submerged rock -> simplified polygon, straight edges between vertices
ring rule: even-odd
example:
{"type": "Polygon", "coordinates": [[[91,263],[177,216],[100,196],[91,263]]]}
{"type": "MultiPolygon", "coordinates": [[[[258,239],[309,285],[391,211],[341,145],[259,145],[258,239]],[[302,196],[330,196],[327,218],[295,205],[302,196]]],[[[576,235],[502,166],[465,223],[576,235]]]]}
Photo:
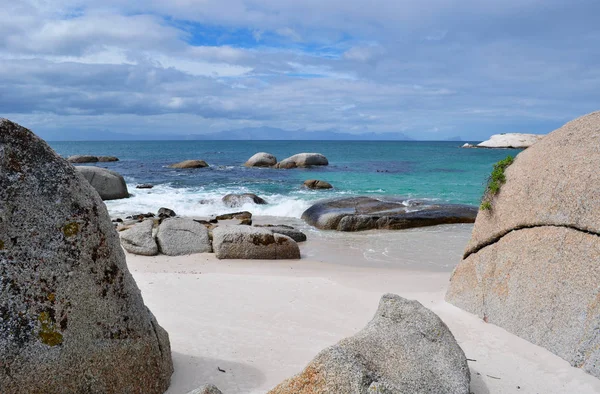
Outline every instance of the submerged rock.
{"type": "Polygon", "coordinates": [[[266,229],[247,226],[224,226],[213,229],[213,247],[217,258],[222,259],[300,259],[300,253],[298,245],[293,239],[284,235],[274,233],[266,229]]]}
{"type": "Polygon", "coordinates": [[[74,156],[69,156],[67,159],[68,162],[73,163],[94,163],[99,161],[99,159],[97,156],[87,155],[72,155],[74,156]]]}
{"type": "Polygon", "coordinates": [[[469,394],[470,373],[466,358],[449,329],[435,314],[416,301],[410,301],[393,294],[386,294],[382,298],[375,316],[364,329],[353,336],[345,339],[319,353],[302,372],[278,385],[268,394],[297,394],[330,393],[358,394],[381,393],[389,394],[404,393],[418,394],[422,393],[469,394]]]}
{"type": "Polygon", "coordinates": [[[273,166],[278,162],[275,156],[269,153],[264,152],[260,152],[252,156],[244,165],[247,167],[271,167],[273,166]]]}
{"type": "Polygon", "coordinates": [[[320,229],[343,231],[358,231],[374,229],[382,229],[393,230],[453,223],[473,223],[477,214],[477,208],[471,206],[450,204],[428,205],[418,201],[396,200],[381,200],[368,197],[350,197],[352,198],[332,199],[319,202],[307,209],[302,215],[302,219],[309,224],[320,229]]]}
{"type": "Polygon", "coordinates": [[[185,255],[199,253],[210,253],[212,249],[207,228],[203,225],[191,219],[175,218],[164,219],[159,227],[157,235],[157,240],[160,252],[166,255],[173,256],[185,255]]]}
{"type": "Polygon", "coordinates": [[[509,148],[520,149],[527,148],[539,141],[545,136],[541,135],[516,133],[507,133],[501,134],[492,135],[489,140],[479,143],[474,147],[481,148],[509,148]]]}
{"type": "Polygon", "coordinates": [[[314,180],[310,179],[312,180],[306,180],[303,184],[303,186],[308,188],[311,189],[330,189],[334,187],[329,183],[324,181],[318,180],[314,180]]]}
{"type": "Polygon", "coordinates": [[[104,205],[96,192],[71,165],[54,153],[48,145],[28,130],[5,119],[0,119],[0,350],[1,358],[0,385],[2,393],[163,393],[168,387],[173,369],[168,336],[145,305],[135,281],[128,270],[118,237],[104,205]]]}
{"type": "Polygon", "coordinates": [[[299,167],[324,166],[328,165],[328,161],[326,157],[319,153],[301,153],[292,156],[283,160],[275,165],[276,168],[287,169],[299,167]]]}
{"type": "Polygon", "coordinates": [[[251,204],[264,205],[268,202],[256,195],[252,193],[244,193],[242,194],[228,194],[223,197],[222,201],[224,205],[231,208],[240,207],[246,204],[251,203],[251,204]]]}
{"type": "Polygon", "coordinates": [[[479,211],[472,235],[462,260],[454,271],[446,297],[448,301],[564,358],[574,366],[600,378],[600,263],[600,201],[598,197],[600,150],[600,112],[595,112],[570,122],[519,154],[505,172],[506,181],[491,201],[490,210],[479,211]]]}
{"type": "Polygon", "coordinates": [[[155,186],[151,184],[138,184],[137,186],[136,184],[136,189],[151,189],[155,186]]]}
{"type": "Polygon", "coordinates": [[[202,168],[209,167],[209,166],[205,161],[201,160],[185,160],[185,161],[173,164],[168,166],[168,168],[181,169],[185,169],[202,168]]]}
{"type": "Polygon", "coordinates": [[[115,162],[120,160],[117,157],[113,156],[99,156],[98,159],[99,162],[115,162]]]}
{"type": "Polygon", "coordinates": [[[146,220],[120,233],[121,243],[124,249],[130,253],[139,255],[154,256],[158,254],[158,246],[153,236],[154,220],[146,220]]]}
{"type": "Polygon", "coordinates": [[[128,198],[129,195],[126,183],[123,177],[119,174],[113,171],[103,168],[92,166],[77,166],[76,169],[92,186],[98,193],[103,200],[110,200],[128,198]]]}

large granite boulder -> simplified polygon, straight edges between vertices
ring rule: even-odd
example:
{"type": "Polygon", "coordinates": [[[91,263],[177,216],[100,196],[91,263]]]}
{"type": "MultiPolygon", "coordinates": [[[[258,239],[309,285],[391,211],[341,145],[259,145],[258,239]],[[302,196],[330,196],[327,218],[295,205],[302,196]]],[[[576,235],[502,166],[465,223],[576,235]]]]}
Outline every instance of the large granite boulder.
{"type": "Polygon", "coordinates": [[[254,155],[250,158],[248,160],[244,165],[247,167],[271,167],[273,166],[278,162],[275,156],[269,153],[263,152],[259,152],[254,155]]]}
{"type": "Polygon", "coordinates": [[[181,169],[187,169],[204,168],[209,166],[205,161],[201,160],[185,160],[185,161],[169,165],[168,168],[181,169]]]}
{"type": "Polygon", "coordinates": [[[324,393],[364,394],[376,393],[387,394],[406,393],[417,394],[422,393],[469,394],[470,373],[466,358],[449,329],[436,315],[416,301],[410,301],[393,294],[386,294],[382,298],[374,318],[363,330],[351,337],[344,339],[335,345],[320,352],[301,373],[285,381],[269,392],[269,394],[301,394],[324,393]]]}
{"type": "Polygon", "coordinates": [[[309,224],[320,229],[343,231],[358,231],[376,229],[392,230],[455,223],[473,223],[477,214],[477,208],[471,206],[451,204],[439,204],[429,205],[422,201],[395,199],[377,199],[369,197],[349,197],[351,198],[331,199],[318,202],[305,211],[302,215],[302,219],[309,224]]]}
{"type": "Polygon", "coordinates": [[[177,218],[169,218],[163,220],[159,227],[156,237],[160,252],[166,255],[173,256],[185,255],[199,253],[210,253],[212,249],[207,228],[201,224],[191,219],[177,218]]]}
{"type": "Polygon", "coordinates": [[[462,260],[453,273],[446,300],[553,352],[595,376],[600,377],[600,266],[600,201],[598,197],[600,150],[600,112],[596,112],[568,123],[518,155],[513,164],[505,170],[506,181],[491,201],[491,210],[479,211],[472,236],[462,260]]]}
{"type": "Polygon", "coordinates": [[[299,153],[283,160],[275,165],[276,168],[288,169],[293,168],[300,167],[325,166],[329,164],[327,158],[323,155],[319,153],[299,153]]]}
{"type": "Polygon", "coordinates": [[[144,221],[120,233],[121,244],[126,251],[133,254],[149,256],[154,256],[158,254],[158,246],[153,236],[154,222],[153,220],[144,220],[144,221]]]}
{"type": "Polygon", "coordinates": [[[492,135],[489,140],[483,141],[475,146],[479,148],[504,148],[521,149],[528,148],[542,139],[543,135],[517,133],[506,133],[504,134],[500,134],[492,135]]]}
{"type": "Polygon", "coordinates": [[[140,292],[127,267],[118,237],[104,205],[95,191],[73,167],[54,153],[48,145],[28,130],[5,119],[0,119],[0,351],[1,357],[0,386],[2,393],[163,393],[168,387],[173,369],[168,336],[145,305],[140,292]]]}
{"type": "Polygon", "coordinates": [[[119,174],[113,171],[103,168],[92,166],[77,166],[76,169],[92,186],[98,193],[103,200],[110,200],[128,198],[129,195],[126,183],[123,177],[119,174]]]}
{"type": "Polygon", "coordinates": [[[267,204],[267,201],[253,193],[247,193],[237,194],[231,193],[233,194],[228,194],[223,197],[222,201],[224,205],[231,208],[240,207],[246,204],[252,204],[263,205],[267,204]]]}
{"type": "Polygon", "coordinates": [[[73,163],[94,163],[99,161],[99,157],[90,155],[72,155],[74,156],[69,156],[67,159],[68,162],[73,163]]]}
{"type": "Polygon", "coordinates": [[[300,252],[297,243],[289,237],[261,228],[246,226],[223,226],[213,229],[213,247],[217,258],[222,259],[300,259],[300,252]]]}

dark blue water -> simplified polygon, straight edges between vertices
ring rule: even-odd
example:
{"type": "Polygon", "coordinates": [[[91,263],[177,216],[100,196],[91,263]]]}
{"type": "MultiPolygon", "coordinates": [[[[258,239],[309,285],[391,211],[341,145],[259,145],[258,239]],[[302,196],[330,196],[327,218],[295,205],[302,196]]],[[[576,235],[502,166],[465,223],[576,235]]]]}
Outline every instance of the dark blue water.
{"type": "Polygon", "coordinates": [[[258,194],[270,202],[269,206],[261,207],[258,213],[279,216],[298,216],[314,200],[326,197],[357,195],[384,196],[403,196],[413,198],[424,198],[455,203],[478,204],[484,189],[484,185],[494,163],[510,154],[514,156],[518,150],[461,149],[458,142],[354,141],[121,141],[117,142],[50,142],[51,146],[62,156],[78,154],[113,155],[120,158],[120,162],[95,164],[117,171],[126,177],[133,198],[106,203],[113,213],[128,213],[142,211],[155,211],[158,207],[167,205],[184,214],[211,215],[223,195],[233,192],[250,192],[258,194]],[[280,160],[300,152],[320,152],[328,158],[330,165],[326,167],[284,170],[243,167],[243,163],[254,154],[262,151],[272,153],[280,160]],[[167,165],[189,159],[200,159],[208,162],[211,168],[187,170],[168,169],[167,165]],[[331,183],[335,189],[327,191],[309,191],[302,188],[302,182],[307,179],[321,179],[331,183]],[[135,190],[137,183],[151,183],[158,186],[150,190],[135,190]]]}

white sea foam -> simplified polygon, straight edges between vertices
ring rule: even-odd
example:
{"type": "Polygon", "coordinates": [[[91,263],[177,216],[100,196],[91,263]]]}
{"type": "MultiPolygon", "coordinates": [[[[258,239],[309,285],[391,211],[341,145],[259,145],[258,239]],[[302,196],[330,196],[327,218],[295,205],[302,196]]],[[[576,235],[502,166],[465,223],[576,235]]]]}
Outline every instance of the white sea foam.
{"type": "Polygon", "coordinates": [[[177,188],[167,184],[157,185],[151,189],[135,189],[135,184],[129,183],[128,187],[132,196],[127,199],[106,201],[110,215],[114,217],[123,216],[139,213],[152,212],[156,213],[159,208],[166,207],[174,210],[178,215],[194,217],[206,217],[235,210],[240,211],[246,210],[250,211],[255,215],[267,216],[300,218],[301,214],[316,200],[323,196],[313,193],[304,193],[300,191],[291,195],[271,194],[259,194],[269,203],[265,205],[246,204],[240,207],[230,208],[224,205],[221,200],[224,195],[231,193],[249,193],[253,191],[244,187],[232,186],[208,190],[201,186],[197,187],[177,188]]]}

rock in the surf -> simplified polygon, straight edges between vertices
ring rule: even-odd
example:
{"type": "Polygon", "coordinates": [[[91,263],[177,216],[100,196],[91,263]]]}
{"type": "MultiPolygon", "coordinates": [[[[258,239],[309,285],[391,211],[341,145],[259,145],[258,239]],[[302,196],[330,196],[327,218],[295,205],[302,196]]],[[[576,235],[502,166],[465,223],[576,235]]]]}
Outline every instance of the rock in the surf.
{"type": "Polygon", "coordinates": [[[168,336],[145,305],[140,292],[128,269],[118,235],[98,194],[71,165],[54,153],[50,147],[30,131],[5,119],[0,119],[0,286],[0,349],[1,358],[0,385],[2,393],[141,393],[158,394],[167,391],[173,369],[168,336]]]}
{"type": "Polygon", "coordinates": [[[83,175],[83,176],[98,193],[103,200],[110,200],[128,198],[129,194],[126,183],[123,177],[116,172],[103,168],[92,166],[75,166],[76,170],[83,175]]]}
{"type": "Polygon", "coordinates": [[[210,253],[212,249],[207,228],[203,225],[191,219],[177,218],[169,218],[162,221],[159,227],[156,237],[160,252],[166,255],[173,256],[186,255],[198,253],[210,253]]]}
{"type": "Polygon", "coordinates": [[[246,204],[251,204],[264,205],[268,202],[255,194],[251,193],[245,193],[241,194],[228,194],[223,197],[222,201],[224,205],[231,208],[240,207],[246,204]]]}
{"type": "Polygon", "coordinates": [[[325,181],[319,180],[309,179],[311,180],[306,180],[303,184],[303,186],[309,189],[330,189],[334,187],[329,183],[325,181]]]}
{"type": "Polygon", "coordinates": [[[275,156],[269,153],[263,152],[259,152],[254,155],[250,158],[248,160],[244,165],[247,167],[271,167],[273,166],[278,162],[275,156]]]}
{"type": "Polygon", "coordinates": [[[439,317],[416,301],[410,301],[393,294],[386,294],[382,298],[375,316],[362,331],[322,351],[297,375],[283,382],[269,392],[269,394],[335,393],[354,394],[381,393],[406,393],[417,394],[422,393],[469,394],[470,372],[465,355],[448,328],[439,317]]]}
{"type": "Polygon", "coordinates": [[[215,220],[233,220],[231,219],[244,220],[251,219],[253,214],[247,211],[241,211],[243,212],[238,212],[223,214],[216,216],[215,220]]]}
{"type": "Polygon", "coordinates": [[[506,181],[492,200],[490,210],[479,211],[472,235],[462,260],[454,271],[446,297],[447,301],[470,312],[560,356],[576,367],[600,378],[600,259],[600,201],[598,197],[600,150],[600,112],[595,112],[570,122],[549,134],[519,155],[505,171],[506,181]]]}
{"type": "Polygon", "coordinates": [[[473,223],[477,214],[477,208],[472,206],[449,204],[440,204],[428,205],[423,202],[411,200],[377,199],[369,197],[352,197],[348,198],[324,200],[313,205],[302,214],[302,219],[309,224],[320,229],[343,231],[358,231],[374,229],[380,229],[393,230],[444,224],[463,223],[473,223]]]}
{"type": "Polygon", "coordinates": [[[177,216],[175,211],[174,211],[171,209],[163,207],[162,207],[158,210],[157,215],[161,218],[168,218],[177,216]]]}
{"type": "Polygon", "coordinates": [[[151,184],[138,184],[137,186],[136,184],[136,189],[151,189],[155,186],[151,184]]]}
{"type": "Polygon", "coordinates": [[[224,226],[213,229],[213,247],[217,258],[222,259],[300,259],[300,254],[299,247],[295,241],[289,237],[261,228],[246,226],[224,226]]]}
{"type": "Polygon", "coordinates": [[[329,165],[327,158],[323,155],[319,153],[299,153],[283,160],[275,165],[276,168],[287,169],[299,167],[324,166],[329,165]]]}
{"type": "Polygon", "coordinates": [[[257,227],[265,228],[274,233],[285,235],[291,238],[297,242],[303,242],[307,240],[307,238],[305,234],[299,230],[298,230],[291,226],[283,225],[254,225],[257,227]]]}
{"type": "Polygon", "coordinates": [[[189,169],[202,168],[209,167],[209,166],[205,161],[201,160],[185,160],[185,161],[169,165],[168,167],[170,168],[177,169],[189,169]]]}
{"type": "Polygon", "coordinates": [[[158,246],[153,236],[154,220],[144,220],[144,221],[120,233],[121,243],[124,249],[130,253],[139,255],[154,256],[158,254],[158,246]]]}
{"type": "Polygon", "coordinates": [[[94,163],[99,161],[99,159],[97,156],[87,155],[72,155],[74,156],[69,156],[67,159],[68,162],[73,163],[94,163]]]}

